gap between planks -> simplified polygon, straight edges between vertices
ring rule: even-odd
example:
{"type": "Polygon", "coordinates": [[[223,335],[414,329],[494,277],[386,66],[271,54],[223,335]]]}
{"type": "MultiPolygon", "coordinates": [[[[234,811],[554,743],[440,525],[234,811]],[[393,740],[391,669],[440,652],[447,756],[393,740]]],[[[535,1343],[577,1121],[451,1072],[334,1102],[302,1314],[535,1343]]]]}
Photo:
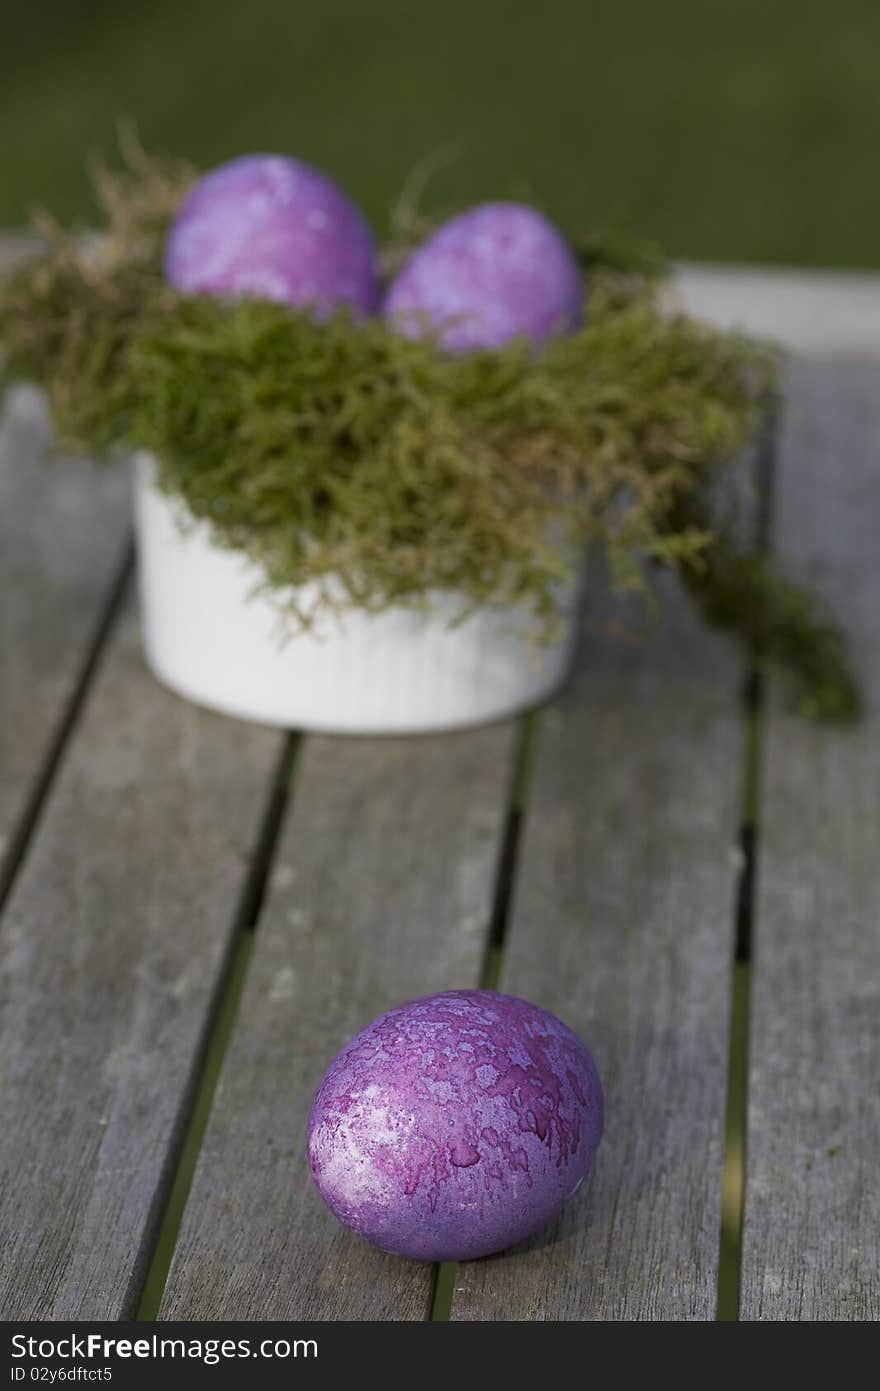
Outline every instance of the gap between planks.
{"type": "MultiPolygon", "coordinates": [[[[740,844],[741,861],[736,902],[734,957],[731,981],[730,1023],[716,1315],[718,1321],[739,1321],[747,1134],[749,1022],[752,943],[755,908],[755,880],[760,832],[759,816],[762,737],[765,719],[766,683],[758,650],[753,650],[743,690],[743,708],[746,731],[743,766],[740,844]]],[[[778,402],[770,401],[765,408],[755,454],[756,485],[755,546],[757,554],[767,555],[772,547],[774,488],[780,422],[778,402]]]]}
{"type": "Polygon", "coordinates": [[[204,1134],[207,1126],[224,1057],[233,1030],[253,948],[253,935],[257,926],[282,822],[294,787],[296,761],[302,736],[293,730],[286,735],[270,791],[249,874],[244,884],[230,951],[229,961],[206,1033],[203,1056],[196,1069],[179,1152],[172,1160],[172,1173],[157,1230],[153,1250],[140,1298],[136,1319],[154,1321],[160,1305],[204,1134]]]}
{"type": "MultiPolygon", "coordinates": [[[[539,736],[540,710],[533,710],[524,716],[521,721],[494,891],[491,917],[483,966],[479,983],[481,989],[498,990],[502,972],[504,947],[516,877],[516,868],[523,823],[527,812],[528,790],[536,743],[539,736]]],[[[431,1322],[446,1322],[450,1319],[458,1262],[442,1262],[436,1267],[430,1317],[431,1322]]]]}
{"type": "Polygon", "coordinates": [[[67,704],[63,707],[43,758],[35,774],[33,783],[0,863],[0,917],[21,866],[69,742],[85,704],[101,659],[124,602],[134,570],[134,545],[130,533],[120,566],[112,582],[103,610],[99,614],[67,704]]]}
{"type": "Polygon", "coordinates": [[[18,386],[3,393],[0,422],[0,698],[0,906],[7,900],[73,729],[80,714],[126,590],[132,559],[127,479],[119,470],[97,474],[89,460],[56,456],[44,398],[35,389],[18,386]]]}

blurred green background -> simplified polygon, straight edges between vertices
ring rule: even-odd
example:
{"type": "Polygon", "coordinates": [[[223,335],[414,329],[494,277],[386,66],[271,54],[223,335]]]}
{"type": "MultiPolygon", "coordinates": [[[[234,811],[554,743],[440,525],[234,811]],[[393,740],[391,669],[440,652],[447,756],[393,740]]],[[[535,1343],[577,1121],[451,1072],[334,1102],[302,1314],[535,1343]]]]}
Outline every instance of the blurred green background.
{"type": "Polygon", "coordinates": [[[878,176],[880,8],[876,0],[665,0],[311,0],[51,0],[4,8],[0,54],[0,127],[3,137],[0,225],[19,226],[36,203],[67,217],[89,215],[86,155],[110,153],[118,115],[135,117],[146,147],[209,165],[246,151],[271,150],[296,154],[322,166],[360,200],[381,234],[392,201],[412,167],[441,147],[454,146],[458,158],[437,175],[431,197],[440,207],[497,196],[535,196],[573,233],[597,229],[655,238],[674,257],[864,267],[880,265],[880,180],[878,176]]]}

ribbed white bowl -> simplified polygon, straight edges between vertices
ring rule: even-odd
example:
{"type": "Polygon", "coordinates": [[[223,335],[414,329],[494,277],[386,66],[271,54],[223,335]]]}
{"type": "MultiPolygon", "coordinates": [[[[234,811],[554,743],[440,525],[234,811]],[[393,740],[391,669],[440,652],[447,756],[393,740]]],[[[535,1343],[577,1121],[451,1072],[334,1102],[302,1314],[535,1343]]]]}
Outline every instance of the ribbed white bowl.
{"type": "MultiPolygon", "coordinates": [[[[341,733],[412,733],[462,728],[507,716],[541,702],[560,686],[570,666],[578,585],[574,583],[560,596],[568,630],[560,644],[536,648],[525,640],[529,618],[517,608],[481,610],[457,626],[449,626],[460,606],[450,596],[438,596],[426,614],[399,607],[375,616],[354,610],[321,618],[311,630],[286,632],[276,602],[258,593],[260,573],[246,558],[212,544],[206,527],[189,519],[182,505],[160,493],[154,486],[154,463],[147,454],[135,458],[135,514],[145,655],[154,675],[166,686],[200,704],[239,717],[271,725],[341,733]]],[[[306,608],[313,595],[306,589],[302,595],[306,608]]]]}

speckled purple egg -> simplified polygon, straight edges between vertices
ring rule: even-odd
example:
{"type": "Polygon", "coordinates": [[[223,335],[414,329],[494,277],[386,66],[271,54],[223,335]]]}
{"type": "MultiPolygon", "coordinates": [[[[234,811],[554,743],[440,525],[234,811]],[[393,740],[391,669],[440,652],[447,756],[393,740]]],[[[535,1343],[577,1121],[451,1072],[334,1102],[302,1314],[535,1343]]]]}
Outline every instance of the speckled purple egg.
{"type": "Polygon", "coordinates": [[[379,293],[373,238],[360,212],[332,181],[306,164],[285,156],[258,155],[238,158],[215,169],[197,183],[184,200],[169,233],[164,256],[167,281],[185,293],[260,297],[297,306],[313,305],[322,316],[345,303],[360,317],[376,312],[379,293]]]}
{"type": "Polygon", "coordinates": [[[384,1250],[407,1257],[435,1261],[471,1259],[503,1250],[551,1223],[581,1183],[594,1158],[604,1125],[602,1091],[596,1068],[585,1046],[559,1019],[524,1000],[488,991],[454,991],[418,999],[380,1016],[349,1043],[331,1064],[315,1096],[308,1125],[310,1170],[324,1200],[343,1224],[384,1250]]]}
{"type": "Polygon", "coordinates": [[[497,347],[520,334],[542,343],[552,332],[571,330],[581,320],[584,292],[582,276],[570,248],[555,227],[534,209],[513,202],[482,205],[448,221],[409,259],[388,290],[383,311],[404,335],[416,338],[430,328],[439,329],[442,346],[455,351],[497,347]]]}

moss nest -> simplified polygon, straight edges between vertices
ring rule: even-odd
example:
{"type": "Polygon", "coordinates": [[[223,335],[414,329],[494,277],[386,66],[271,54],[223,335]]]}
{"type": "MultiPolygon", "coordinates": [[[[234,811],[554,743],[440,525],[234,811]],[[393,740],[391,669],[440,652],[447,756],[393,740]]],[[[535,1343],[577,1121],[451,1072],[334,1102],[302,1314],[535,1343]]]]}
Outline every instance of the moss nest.
{"type": "MultiPolygon", "coordinates": [[[[185,297],[165,285],[160,264],[166,228],[196,172],[183,166],[155,163],[134,147],[123,170],[97,176],[106,223],[99,237],[67,232],[43,219],[47,251],[0,286],[0,339],[5,377],[33,379],[45,388],[60,437],[78,449],[113,459],[144,448],[158,459],[159,485],[209,525],[217,542],[247,552],[301,623],[311,615],[296,612],[296,588],[315,584],[327,604],[382,610],[393,604],[425,604],[438,589],[460,595],[462,616],[475,606],[518,603],[531,611],[538,640],[554,636],[557,586],[577,549],[587,543],[604,559],[616,585],[650,592],[652,566],[675,566],[707,619],[736,636],[752,661],[775,664],[787,675],[795,707],[808,716],[837,719],[853,714],[858,700],[841,638],[814,598],[776,573],[717,504],[729,485],[730,461],[746,447],[774,390],[775,358],[763,345],[700,324],[663,304],[653,258],[592,241],[583,245],[586,306],[583,327],[540,348],[518,341],[498,350],[446,355],[432,339],[404,339],[379,318],[357,324],[343,311],[324,321],[269,301],[185,297]]],[[[385,248],[384,264],[399,264],[400,244],[385,248]]]]}

